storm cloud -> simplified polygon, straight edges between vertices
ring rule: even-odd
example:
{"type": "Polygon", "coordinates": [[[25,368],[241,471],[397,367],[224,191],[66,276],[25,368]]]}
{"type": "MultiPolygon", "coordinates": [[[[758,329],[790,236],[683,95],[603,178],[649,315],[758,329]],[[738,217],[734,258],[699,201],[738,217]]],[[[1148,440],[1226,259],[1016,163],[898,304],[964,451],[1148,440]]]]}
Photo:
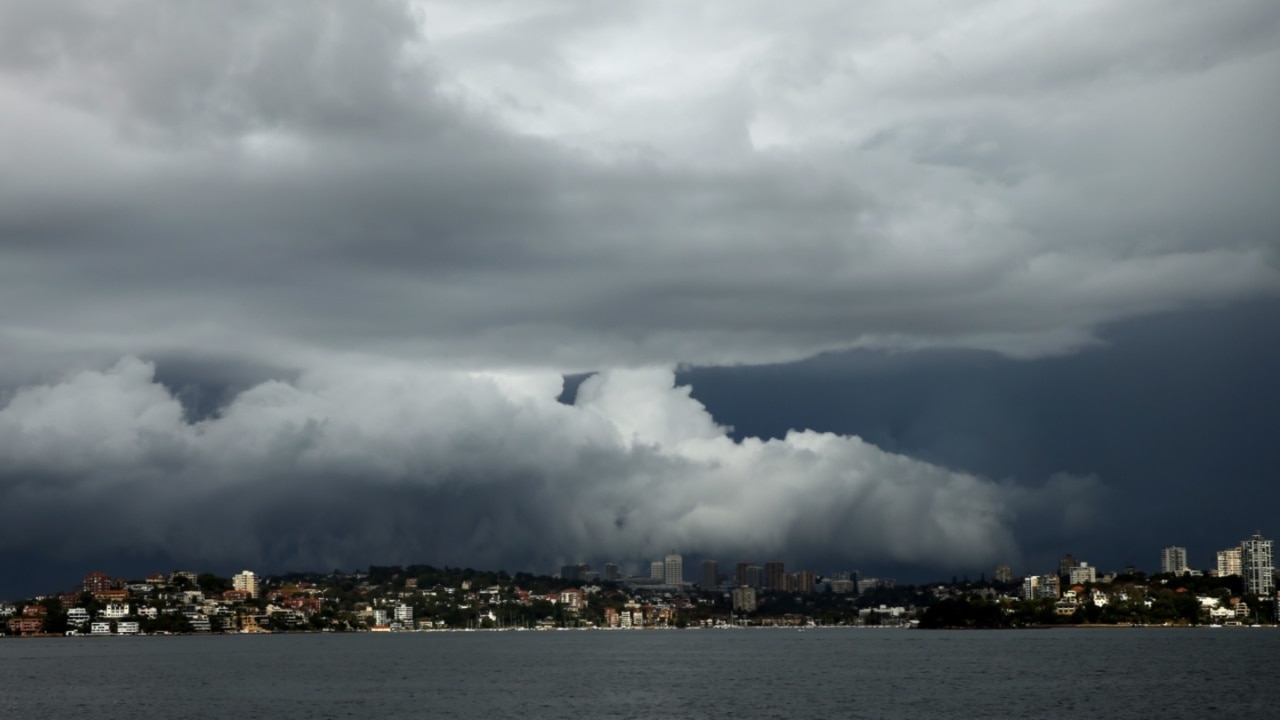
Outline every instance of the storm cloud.
{"type": "MultiPolygon", "coordinates": [[[[191,558],[261,558],[264,563],[349,561],[395,546],[423,561],[448,554],[501,565],[699,544],[698,552],[765,550],[780,542],[819,557],[968,564],[1019,552],[1009,519],[1034,507],[1046,476],[990,480],[885,452],[856,438],[808,431],[802,417],[785,438],[733,441],[671,381],[670,369],[783,363],[851,349],[903,354],[938,349],[991,352],[1028,362],[1093,350],[1115,322],[1275,298],[1280,287],[1277,265],[1280,99],[1268,90],[1280,74],[1280,12],[1269,2],[1035,6],[1018,3],[816,2],[784,11],[762,2],[479,3],[427,2],[18,2],[0,9],[0,397],[6,430],[0,449],[8,547],[34,527],[87,527],[52,544],[66,558],[87,547],[192,548],[191,558]],[[87,497],[130,517],[173,517],[183,508],[210,508],[195,521],[127,522],[142,534],[80,524],[87,497]],[[553,403],[561,374],[600,371],[570,408],[553,403]],[[766,523],[764,508],[793,482],[798,508],[766,523]],[[183,389],[158,383],[177,367],[205,369],[183,389]],[[888,525],[923,529],[907,541],[888,525]]],[[[1055,491],[1090,498],[1105,479],[1057,482],[1055,491]]]]}

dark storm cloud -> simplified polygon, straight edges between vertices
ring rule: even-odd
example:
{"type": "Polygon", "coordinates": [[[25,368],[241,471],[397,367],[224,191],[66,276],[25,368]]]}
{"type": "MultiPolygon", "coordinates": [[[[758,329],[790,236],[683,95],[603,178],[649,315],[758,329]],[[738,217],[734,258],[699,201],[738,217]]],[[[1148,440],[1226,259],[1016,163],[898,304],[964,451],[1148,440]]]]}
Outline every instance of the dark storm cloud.
{"type": "MultiPolygon", "coordinates": [[[[602,432],[586,409],[554,410],[559,372],[792,361],[830,350],[952,348],[1039,359],[1097,346],[1097,328],[1116,321],[1274,296],[1280,288],[1276,259],[1280,100],[1266,89],[1280,70],[1277,12],[1271,3],[1034,7],[1008,1],[953,5],[810,3],[782,14],[768,3],[614,3],[583,11],[577,3],[169,3],[9,2],[0,14],[0,384],[10,436],[1,439],[6,508],[32,507],[29,517],[70,527],[87,497],[130,517],[168,517],[196,503],[216,503],[207,523],[158,523],[95,545],[154,558],[181,546],[194,558],[249,557],[329,564],[388,546],[354,539],[364,524],[331,509],[383,481],[398,500],[384,538],[407,551],[442,551],[443,537],[479,560],[518,557],[528,538],[553,533],[539,559],[601,543],[595,525],[555,525],[550,498],[576,493],[622,513],[603,522],[642,549],[685,540],[727,550],[784,541],[818,549],[833,532],[840,547],[911,547],[902,563],[957,547],[956,563],[1014,551],[1009,514],[1061,492],[1073,508],[1103,485],[1069,463],[1014,477],[965,475],[884,452],[857,439],[800,432],[777,445],[713,441],[708,456],[594,445],[576,434],[602,432]],[[401,426],[355,410],[393,376],[451,388],[446,410],[477,413],[450,425],[410,404],[418,434],[378,453],[401,426]],[[784,480],[812,489],[815,531],[797,518],[780,518],[763,539],[703,508],[711,497],[763,497],[784,480]],[[543,443],[570,460],[542,460],[535,446],[500,441],[507,405],[466,375],[472,370],[517,387],[536,377],[539,420],[569,424],[543,443]],[[875,540],[876,522],[837,533],[830,507],[860,517],[883,501],[900,522],[938,528],[921,547],[875,540]],[[776,461],[779,480],[730,482],[716,473],[742,457],[776,461]],[[226,491],[265,503],[249,520],[220,508],[226,491]],[[841,476],[836,458],[870,462],[867,475],[841,476]],[[308,459],[334,441],[344,447],[328,465],[308,459]],[[675,499],[656,507],[648,477],[675,499]],[[287,499],[309,511],[280,519],[287,499]],[[331,518],[327,541],[309,516],[331,518]]],[[[678,391],[656,381],[638,384],[634,413],[678,391]]],[[[513,438],[541,437],[536,423],[509,428],[513,438]]],[[[84,545],[63,537],[59,557],[72,557],[84,545]]],[[[614,407],[608,423],[640,422],[614,407]]],[[[754,520],[766,513],[754,505],[733,509],[754,520]]]]}
{"type": "MultiPolygon", "coordinates": [[[[1058,471],[1072,472],[1079,497],[1095,501],[1052,519],[1028,506],[1011,522],[1031,567],[1020,570],[1048,570],[1065,551],[1109,570],[1131,563],[1154,570],[1161,546],[1188,546],[1195,567],[1212,567],[1215,553],[1258,529],[1274,535],[1274,514],[1268,509],[1280,501],[1280,489],[1269,479],[1280,458],[1273,435],[1280,424],[1280,330],[1275,321],[1280,309],[1274,301],[1129,321],[1104,330],[1105,346],[1089,352],[1032,363],[1012,361],[988,353],[945,351],[900,355],[869,351],[818,357],[802,363],[750,368],[689,370],[679,376],[718,419],[734,426],[737,435],[780,438],[800,417],[813,428],[858,435],[881,448],[994,479],[1018,479],[1019,486],[1038,487],[1058,471]]],[[[1043,487],[1038,499],[1066,505],[1077,501],[1043,487]]]]}
{"type": "Polygon", "coordinates": [[[1024,508],[1081,496],[1073,489],[1049,494],[996,483],[883,451],[854,437],[799,431],[778,439],[732,441],[667,369],[609,371],[583,381],[571,406],[560,403],[561,380],[553,374],[499,375],[383,368],[356,373],[310,373],[293,382],[265,381],[238,394],[213,417],[188,423],[181,401],[155,379],[153,366],[129,357],[106,372],[81,372],[59,384],[23,388],[0,411],[0,505],[13,511],[0,534],[0,556],[65,562],[78,557],[158,558],[209,567],[324,568],[427,558],[459,564],[545,568],[582,558],[641,561],[674,545],[734,556],[768,555],[783,547],[800,556],[879,560],[921,567],[981,566],[1019,553],[1008,524],[1024,508]]]}

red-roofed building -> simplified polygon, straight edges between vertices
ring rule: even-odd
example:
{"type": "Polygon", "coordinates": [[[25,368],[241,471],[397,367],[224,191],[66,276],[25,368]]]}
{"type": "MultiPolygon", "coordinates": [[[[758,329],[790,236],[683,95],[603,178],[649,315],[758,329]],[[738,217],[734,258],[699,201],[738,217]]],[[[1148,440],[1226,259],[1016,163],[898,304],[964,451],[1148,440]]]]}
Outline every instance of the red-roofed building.
{"type": "Polygon", "coordinates": [[[558,599],[560,604],[571,609],[578,609],[582,607],[583,603],[583,595],[580,589],[574,588],[568,588],[561,591],[558,599]]]}
{"type": "Polygon", "coordinates": [[[93,593],[95,594],[110,589],[112,585],[111,577],[101,572],[94,572],[84,576],[82,583],[82,588],[84,592],[93,593]]]}
{"type": "Polygon", "coordinates": [[[285,599],[282,604],[284,607],[297,610],[306,613],[312,614],[321,612],[322,602],[320,598],[314,597],[295,596],[285,599]]]}
{"type": "Polygon", "coordinates": [[[95,599],[105,602],[120,602],[128,599],[129,593],[127,589],[121,588],[110,588],[99,591],[93,593],[95,599]]]}
{"type": "Polygon", "coordinates": [[[223,592],[222,596],[224,601],[228,602],[239,603],[244,602],[252,598],[252,594],[248,591],[244,590],[239,590],[231,589],[223,592]]]}
{"type": "Polygon", "coordinates": [[[47,616],[47,610],[44,606],[32,604],[33,605],[26,605],[23,609],[22,615],[25,617],[43,617],[47,616]]]}

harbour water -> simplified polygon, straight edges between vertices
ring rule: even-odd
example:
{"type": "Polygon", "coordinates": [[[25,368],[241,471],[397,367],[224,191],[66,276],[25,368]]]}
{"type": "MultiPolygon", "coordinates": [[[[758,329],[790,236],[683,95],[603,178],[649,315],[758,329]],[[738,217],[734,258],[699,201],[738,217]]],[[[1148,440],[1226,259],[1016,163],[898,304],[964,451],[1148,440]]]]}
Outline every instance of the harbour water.
{"type": "Polygon", "coordinates": [[[0,718],[92,717],[96,720],[270,718],[656,718],[1001,718],[1080,717],[1135,718],[1274,717],[1280,705],[1280,628],[1122,629],[939,631],[858,629],[642,631],[482,632],[335,635],[0,639],[0,718]]]}

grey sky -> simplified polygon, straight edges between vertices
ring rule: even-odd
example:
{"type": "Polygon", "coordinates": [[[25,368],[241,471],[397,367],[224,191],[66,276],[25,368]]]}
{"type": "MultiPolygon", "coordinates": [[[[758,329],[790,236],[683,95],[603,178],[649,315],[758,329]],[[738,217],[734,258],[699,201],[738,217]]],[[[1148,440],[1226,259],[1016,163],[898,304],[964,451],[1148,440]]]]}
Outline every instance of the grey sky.
{"type": "MultiPolygon", "coordinates": [[[[895,552],[894,537],[844,537],[837,517],[798,515],[763,524],[774,483],[796,482],[819,506],[872,515],[879,497],[904,525],[938,529],[921,547],[889,560],[910,564],[947,547],[972,564],[1022,552],[1011,517],[1059,492],[1093,503],[1088,469],[1052,468],[1075,479],[1044,491],[1046,476],[995,480],[895,455],[851,437],[796,437],[765,448],[775,473],[724,478],[718,469],[755,457],[749,443],[734,444],[671,383],[670,367],[793,362],[827,351],[987,350],[1034,365],[1069,354],[1099,352],[1100,329],[1120,321],[1263,301],[1278,293],[1280,98],[1268,90],[1280,74],[1280,11],[1270,2],[1031,6],[1019,2],[810,4],[784,11],[765,3],[217,3],[14,2],[0,11],[0,399],[0,504],[53,527],[74,523],[88,498],[172,515],[230,492],[260,499],[261,524],[202,545],[209,523],[177,521],[122,539],[119,552],[225,562],[350,562],[397,547],[493,562],[545,562],[634,544],[637,555],[680,542],[727,554],[787,542],[810,554],[843,542],[850,562],[895,552]],[[291,519],[288,541],[272,531],[283,498],[308,495],[314,513],[381,492],[404,494],[403,521],[345,535],[291,519]],[[597,405],[558,406],[558,374],[599,370],[612,379],[597,405]],[[194,425],[161,379],[182,366],[207,405],[194,425]],[[719,502],[762,531],[756,537],[691,509],[719,502]],[[701,429],[711,451],[665,435],[654,419],[701,429]],[[368,399],[382,393],[416,426],[408,433],[368,399]],[[627,508],[635,536],[592,523],[627,508]],[[320,467],[291,441],[336,454],[320,467]],[[474,509],[515,503],[493,519],[474,509]],[[255,450],[240,435],[282,443],[255,450]],[[547,537],[541,556],[519,554],[547,537]],[[570,513],[549,500],[573,496],[570,513]]],[[[29,524],[6,522],[0,553],[27,552],[29,524]]],[[[66,559],[85,553],[91,533],[57,551],[66,559]]]]}

